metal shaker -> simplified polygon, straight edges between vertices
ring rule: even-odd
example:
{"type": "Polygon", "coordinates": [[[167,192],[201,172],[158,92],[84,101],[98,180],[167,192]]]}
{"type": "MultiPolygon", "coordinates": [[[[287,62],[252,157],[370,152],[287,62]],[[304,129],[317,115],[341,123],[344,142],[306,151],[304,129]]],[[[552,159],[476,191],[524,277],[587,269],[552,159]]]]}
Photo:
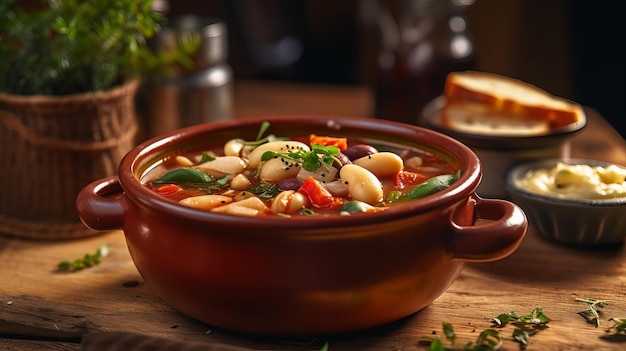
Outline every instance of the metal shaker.
{"type": "Polygon", "coordinates": [[[171,67],[171,74],[166,77],[154,78],[146,88],[147,126],[149,136],[154,136],[186,126],[231,118],[233,109],[233,72],[227,61],[228,55],[227,26],[220,20],[189,15],[174,18],[157,33],[152,44],[155,51],[162,52],[177,48],[183,37],[191,34],[200,36],[200,44],[198,50],[192,58],[194,64],[189,69],[178,65],[171,67]]]}

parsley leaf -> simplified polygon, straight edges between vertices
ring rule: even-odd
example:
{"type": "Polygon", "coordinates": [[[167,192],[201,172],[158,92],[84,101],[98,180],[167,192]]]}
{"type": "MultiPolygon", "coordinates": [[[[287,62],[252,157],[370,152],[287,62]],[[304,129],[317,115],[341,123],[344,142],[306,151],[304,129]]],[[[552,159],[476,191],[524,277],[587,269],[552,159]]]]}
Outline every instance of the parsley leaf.
{"type": "Polygon", "coordinates": [[[287,152],[266,151],[261,158],[263,162],[275,157],[280,157],[294,161],[302,164],[302,166],[305,170],[313,172],[320,168],[322,165],[328,168],[332,166],[334,162],[342,163],[336,156],[341,152],[338,147],[331,145],[327,146],[313,143],[311,146],[311,150],[309,151],[298,149],[287,152]]]}

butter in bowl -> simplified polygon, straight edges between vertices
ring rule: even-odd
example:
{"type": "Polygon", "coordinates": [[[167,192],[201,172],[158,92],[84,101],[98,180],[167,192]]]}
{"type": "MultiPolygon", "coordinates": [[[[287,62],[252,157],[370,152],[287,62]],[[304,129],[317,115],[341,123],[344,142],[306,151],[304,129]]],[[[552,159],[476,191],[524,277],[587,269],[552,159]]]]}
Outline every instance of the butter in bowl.
{"type": "Polygon", "coordinates": [[[484,170],[483,181],[477,191],[479,195],[489,197],[508,197],[504,180],[505,171],[516,163],[551,158],[570,157],[570,138],[581,131],[586,126],[586,118],[583,107],[576,103],[553,95],[533,85],[513,78],[491,73],[475,71],[464,71],[448,73],[443,94],[425,107],[418,121],[420,125],[453,137],[471,148],[478,155],[484,170]]]}
{"type": "Polygon", "coordinates": [[[580,159],[560,159],[556,158],[537,161],[516,165],[506,173],[506,186],[512,201],[522,208],[528,217],[529,225],[534,226],[541,235],[553,241],[577,246],[594,246],[620,244],[626,237],[626,167],[608,162],[580,159]]]}

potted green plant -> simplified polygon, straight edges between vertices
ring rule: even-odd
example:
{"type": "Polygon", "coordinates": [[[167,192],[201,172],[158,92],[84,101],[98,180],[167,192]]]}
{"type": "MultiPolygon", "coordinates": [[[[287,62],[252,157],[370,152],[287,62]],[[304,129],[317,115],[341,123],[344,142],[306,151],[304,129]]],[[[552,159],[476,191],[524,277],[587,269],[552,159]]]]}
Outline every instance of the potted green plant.
{"type": "Polygon", "coordinates": [[[0,169],[0,233],[33,238],[70,238],[93,234],[79,222],[75,207],[75,197],[80,190],[93,180],[116,174],[118,164],[124,154],[134,146],[139,123],[135,111],[135,98],[141,79],[148,74],[166,74],[160,69],[174,63],[189,64],[188,54],[194,47],[193,39],[179,51],[155,54],[149,49],[148,41],[158,30],[163,16],[151,8],[152,0],[83,1],[79,0],[49,0],[40,6],[25,8],[18,0],[0,1],[0,169]]]}

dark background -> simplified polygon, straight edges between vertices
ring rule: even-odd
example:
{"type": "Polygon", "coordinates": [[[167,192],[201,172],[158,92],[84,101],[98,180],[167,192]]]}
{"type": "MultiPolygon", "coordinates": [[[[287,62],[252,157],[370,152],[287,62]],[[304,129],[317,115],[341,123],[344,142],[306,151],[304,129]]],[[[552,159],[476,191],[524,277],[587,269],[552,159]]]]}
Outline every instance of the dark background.
{"type": "MultiPolygon", "coordinates": [[[[555,95],[570,99],[598,110],[618,131],[622,136],[626,137],[626,118],[623,107],[626,94],[623,46],[626,42],[626,28],[624,21],[626,2],[614,0],[477,0],[466,11],[470,32],[475,44],[477,60],[476,69],[505,75],[529,82],[555,95]]],[[[168,17],[189,14],[218,18],[227,23],[229,34],[229,61],[237,78],[286,80],[316,83],[373,85],[378,40],[367,28],[366,5],[378,1],[391,5],[401,0],[153,0],[168,7],[168,17]]],[[[17,0],[23,4],[39,3],[45,0],[17,0]]]]}
{"type": "MultiPolygon", "coordinates": [[[[626,40],[623,18],[626,5],[621,1],[603,0],[586,1],[582,0],[478,0],[466,11],[470,30],[477,49],[477,69],[507,75],[536,85],[553,94],[567,98],[597,109],[624,136],[626,132],[623,104],[625,95],[623,46],[626,40]]],[[[376,46],[375,40],[363,28],[363,0],[211,0],[207,1],[178,0],[170,1],[169,16],[192,13],[204,16],[218,17],[228,23],[230,43],[230,62],[238,78],[270,79],[339,84],[372,84],[376,46]],[[281,48],[293,48],[284,55],[280,56],[281,48]]]]}

